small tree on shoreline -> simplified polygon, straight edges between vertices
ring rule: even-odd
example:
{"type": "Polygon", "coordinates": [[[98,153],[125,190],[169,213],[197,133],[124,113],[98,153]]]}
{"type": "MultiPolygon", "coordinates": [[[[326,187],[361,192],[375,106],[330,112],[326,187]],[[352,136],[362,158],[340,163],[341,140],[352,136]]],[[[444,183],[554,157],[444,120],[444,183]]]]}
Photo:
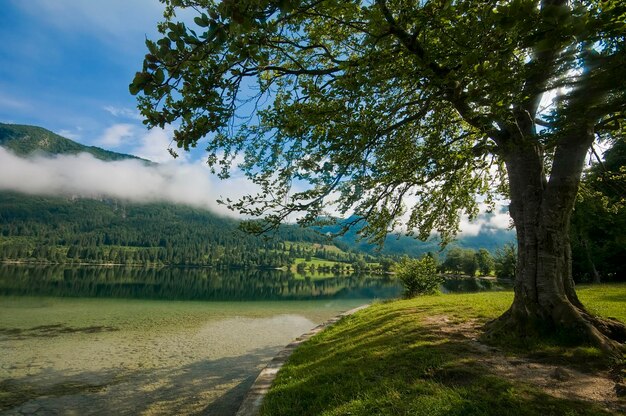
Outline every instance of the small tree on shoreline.
{"type": "Polygon", "coordinates": [[[443,279],[437,272],[437,263],[431,256],[425,256],[420,259],[412,259],[405,256],[396,266],[396,274],[398,278],[402,283],[405,288],[404,297],[411,298],[420,295],[424,295],[437,293],[441,284],[443,283],[443,279]]]}
{"type": "Polygon", "coordinates": [[[494,262],[493,258],[488,250],[481,248],[476,252],[475,257],[478,269],[481,276],[486,276],[490,274],[494,269],[494,262]]]}

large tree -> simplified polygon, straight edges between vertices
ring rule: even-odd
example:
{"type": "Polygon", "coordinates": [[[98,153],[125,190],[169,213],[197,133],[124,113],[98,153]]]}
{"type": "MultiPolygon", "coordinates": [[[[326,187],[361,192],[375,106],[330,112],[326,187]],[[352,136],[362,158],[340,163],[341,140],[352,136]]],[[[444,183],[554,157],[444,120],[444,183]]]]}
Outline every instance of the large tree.
{"type": "Polygon", "coordinates": [[[490,326],[488,333],[564,329],[609,350],[626,340],[624,325],[588,314],[576,295],[572,278],[568,227],[586,154],[595,140],[625,136],[621,124],[626,114],[626,47],[624,18],[626,7],[621,0],[486,0],[482,1],[332,0],[166,0],[165,21],[159,25],[163,38],[146,42],[149,51],[129,90],[139,96],[139,107],[149,127],[175,124],[174,142],[185,150],[204,140],[209,162],[225,177],[237,154],[239,166],[262,190],[239,201],[226,201],[232,208],[261,217],[271,226],[294,212],[304,213],[299,222],[310,223],[321,217],[329,204],[339,211],[364,222],[363,234],[380,243],[388,232],[402,225],[423,238],[435,230],[447,241],[458,231],[460,214],[477,215],[477,197],[501,193],[510,198],[510,212],[516,227],[519,250],[514,302],[509,310],[490,326]],[[182,7],[197,13],[192,24],[176,22],[176,12],[182,7]]]}

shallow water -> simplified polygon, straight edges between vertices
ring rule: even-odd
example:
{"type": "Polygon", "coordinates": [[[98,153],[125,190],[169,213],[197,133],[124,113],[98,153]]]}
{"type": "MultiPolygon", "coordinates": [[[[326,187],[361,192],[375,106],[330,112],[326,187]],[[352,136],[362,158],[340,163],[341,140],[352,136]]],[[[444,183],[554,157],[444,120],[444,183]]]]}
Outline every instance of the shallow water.
{"type": "Polygon", "coordinates": [[[214,302],[112,299],[11,297],[3,296],[0,302],[0,414],[122,415],[189,414],[232,415],[260,369],[286,344],[296,337],[338,313],[368,302],[368,299],[254,302],[214,302]]]}
{"type": "MultiPolygon", "coordinates": [[[[342,276],[320,279],[314,275],[302,280],[281,271],[221,271],[199,268],[144,268],[80,266],[0,265],[0,415],[233,415],[260,370],[283,347],[298,336],[339,313],[372,301],[399,296],[402,290],[394,279],[363,276],[342,276]]],[[[444,291],[492,290],[499,288],[491,282],[452,279],[444,284],[444,291]]]]}
{"type": "Polygon", "coordinates": [[[144,268],[82,266],[0,265],[0,415],[197,415],[233,415],[260,370],[282,347],[301,334],[337,314],[375,299],[393,297],[401,292],[394,280],[368,277],[342,276],[325,279],[298,279],[288,273],[277,271],[221,271],[199,268],[144,268]]]}

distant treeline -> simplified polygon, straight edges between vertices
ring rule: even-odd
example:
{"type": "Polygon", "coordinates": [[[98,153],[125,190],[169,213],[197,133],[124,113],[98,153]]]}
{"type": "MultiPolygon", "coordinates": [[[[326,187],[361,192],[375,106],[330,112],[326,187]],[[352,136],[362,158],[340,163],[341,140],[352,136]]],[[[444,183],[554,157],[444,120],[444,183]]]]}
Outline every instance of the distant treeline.
{"type": "MultiPolygon", "coordinates": [[[[295,226],[283,226],[272,235],[259,237],[239,231],[236,221],[220,217],[203,210],[168,204],[126,204],[115,200],[27,196],[3,191],[0,195],[0,261],[42,262],[63,264],[74,263],[137,265],[179,265],[210,266],[216,268],[289,268],[297,259],[313,257],[345,265],[334,267],[339,271],[352,271],[356,268],[367,269],[378,259],[374,256],[344,251],[335,245],[328,246],[329,241],[319,233],[295,226]]],[[[335,266],[326,264],[324,268],[335,266]]]]}

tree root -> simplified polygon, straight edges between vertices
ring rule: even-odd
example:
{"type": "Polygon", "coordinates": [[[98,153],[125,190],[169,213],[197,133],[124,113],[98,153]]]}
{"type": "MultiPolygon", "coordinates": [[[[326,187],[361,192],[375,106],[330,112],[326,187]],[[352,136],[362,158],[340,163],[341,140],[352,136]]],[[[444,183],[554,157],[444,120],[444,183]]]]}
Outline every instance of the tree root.
{"type": "Polygon", "coordinates": [[[530,313],[527,308],[518,308],[514,305],[500,317],[487,323],[484,328],[483,338],[488,342],[497,342],[502,339],[515,337],[521,340],[536,338],[548,338],[556,334],[561,333],[574,340],[577,345],[591,345],[598,348],[611,358],[621,361],[626,350],[626,325],[619,321],[609,318],[602,318],[592,315],[585,310],[581,310],[569,302],[565,302],[552,309],[550,314],[540,315],[530,313]]]}
{"type": "Polygon", "coordinates": [[[626,343],[626,325],[614,318],[602,318],[595,316],[587,314],[587,318],[599,331],[610,339],[614,341],[618,342],[622,344],[626,343]]]}

